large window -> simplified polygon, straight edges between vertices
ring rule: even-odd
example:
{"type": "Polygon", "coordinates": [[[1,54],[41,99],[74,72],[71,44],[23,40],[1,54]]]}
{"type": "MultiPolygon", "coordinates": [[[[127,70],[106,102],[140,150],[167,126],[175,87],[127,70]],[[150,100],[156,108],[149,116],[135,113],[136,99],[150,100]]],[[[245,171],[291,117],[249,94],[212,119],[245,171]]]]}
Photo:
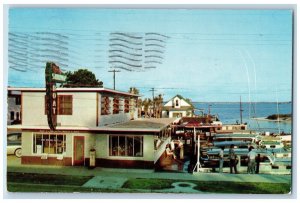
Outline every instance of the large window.
{"type": "Polygon", "coordinates": [[[143,155],[143,138],[142,136],[118,135],[110,135],[109,138],[109,155],[112,156],[121,156],[138,157],[142,157],[143,155]]]}
{"type": "Polygon", "coordinates": [[[34,134],[33,137],[33,153],[38,154],[46,153],[49,154],[61,154],[65,152],[66,152],[66,135],[58,134],[34,134]]]}

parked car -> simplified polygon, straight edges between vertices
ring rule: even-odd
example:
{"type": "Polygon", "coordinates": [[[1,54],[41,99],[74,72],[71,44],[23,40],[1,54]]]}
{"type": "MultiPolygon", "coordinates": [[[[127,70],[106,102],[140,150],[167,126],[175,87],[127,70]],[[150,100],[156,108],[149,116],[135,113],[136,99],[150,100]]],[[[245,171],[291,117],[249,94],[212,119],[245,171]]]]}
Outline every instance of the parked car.
{"type": "Polygon", "coordinates": [[[14,155],[19,158],[20,158],[22,154],[21,137],[22,134],[20,133],[11,133],[7,134],[7,155],[14,155]]]}

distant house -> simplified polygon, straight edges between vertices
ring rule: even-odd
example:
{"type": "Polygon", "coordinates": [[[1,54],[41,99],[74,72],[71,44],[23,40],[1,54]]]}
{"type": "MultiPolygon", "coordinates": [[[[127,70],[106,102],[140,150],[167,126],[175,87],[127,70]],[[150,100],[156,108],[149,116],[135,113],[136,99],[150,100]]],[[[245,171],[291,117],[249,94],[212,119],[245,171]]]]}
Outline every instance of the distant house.
{"type": "Polygon", "coordinates": [[[180,95],[176,95],[171,99],[163,106],[162,117],[167,117],[171,118],[178,117],[192,117],[194,114],[194,107],[192,103],[191,105],[191,102],[184,98],[180,95]]]}

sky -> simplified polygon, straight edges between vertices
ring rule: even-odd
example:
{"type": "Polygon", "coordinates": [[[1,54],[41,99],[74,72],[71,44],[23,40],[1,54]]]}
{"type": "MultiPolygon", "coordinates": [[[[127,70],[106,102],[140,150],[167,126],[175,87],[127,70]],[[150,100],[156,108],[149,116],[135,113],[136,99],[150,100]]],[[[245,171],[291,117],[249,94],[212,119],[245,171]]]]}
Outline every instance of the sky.
{"type": "Polygon", "coordinates": [[[116,90],[128,91],[130,87],[137,87],[144,98],[152,98],[151,88],[155,88],[155,95],[162,94],[165,102],[177,94],[196,102],[239,102],[240,96],[244,102],[275,101],[292,101],[292,91],[292,10],[272,10],[172,9],[103,9],[81,8],[10,8],[8,19],[8,86],[19,87],[45,87],[44,74],[46,61],[51,61],[57,63],[63,71],[74,71],[80,68],[86,68],[95,73],[96,77],[104,83],[104,87],[113,88],[113,75],[109,71],[115,68],[121,72],[116,73],[116,90]]]}

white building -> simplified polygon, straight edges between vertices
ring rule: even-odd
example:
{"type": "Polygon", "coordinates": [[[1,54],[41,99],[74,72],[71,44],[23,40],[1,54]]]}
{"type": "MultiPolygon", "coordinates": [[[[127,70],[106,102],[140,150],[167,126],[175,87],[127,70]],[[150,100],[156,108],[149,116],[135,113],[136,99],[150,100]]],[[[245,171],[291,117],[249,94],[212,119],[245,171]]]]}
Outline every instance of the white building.
{"type": "Polygon", "coordinates": [[[180,95],[176,95],[171,99],[163,106],[162,117],[165,118],[188,117],[192,117],[194,114],[194,106],[187,100],[180,95]]]}
{"type": "Polygon", "coordinates": [[[51,131],[48,125],[46,111],[45,92],[45,88],[9,88],[9,91],[14,90],[21,91],[21,109],[22,121],[20,125],[12,125],[8,126],[8,130],[22,130],[22,155],[21,160],[22,164],[78,165],[89,165],[90,161],[90,150],[95,149],[96,153],[95,160],[96,166],[109,167],[138,168],[153,168],[156,162],[163,153],[166,145],[170,138],[170,131],[169,124],[173,121],[169,119],[137,119],[137,113],[136,102],[139,95],[103,88],[57,88],[57,126],[55,131],[51,131]],[[162,143],[158,146],[155,146],[158,140],[162,143]]]}

